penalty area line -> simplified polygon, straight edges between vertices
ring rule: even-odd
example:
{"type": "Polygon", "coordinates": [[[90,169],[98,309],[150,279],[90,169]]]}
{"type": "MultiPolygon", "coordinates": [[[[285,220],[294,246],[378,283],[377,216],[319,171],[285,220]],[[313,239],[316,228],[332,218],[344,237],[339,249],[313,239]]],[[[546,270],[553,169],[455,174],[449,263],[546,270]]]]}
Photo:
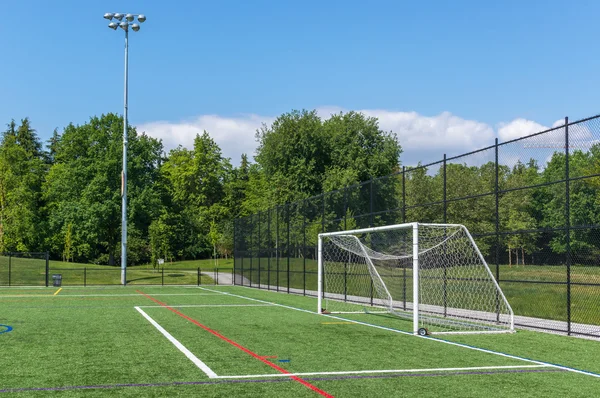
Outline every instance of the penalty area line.
{"type": "MultiPolygon", "coordinates": [[[[218,292],[224,295],[228,295],[234,297],[243,298],[252,301],[271,304],[280,307],[326,317],[343,321],[347,321],[366,326],[389,331],[401,334],[413,336],[419,338],[455,346],[472,350],[527,362],[550,367],[597,378],[600,378],[600,373],[596,373],[571,367],[561,365],[532,359],[481,348],[467,344],[459,343],[430,336],[421,336],[401,330],[368,323],[342,317],[325,314],[319,314],[315,311],[308,310],[258,299],[236,294],[214,290],[202,287],[197,288],[211,292],[218,292]]],[[[240,286],[249,289],[253,289],[245,286],[240,286]]]]}
{"type": "Polygon", "coordinates": [[[198,358],[191,352],[181,343],[161,326],[145,312],[139,307],[133,307],[145,318],[174,345],[189,359],[211,379],[218,378],[217,374],[209,367],[202,361],[198,358]]]}

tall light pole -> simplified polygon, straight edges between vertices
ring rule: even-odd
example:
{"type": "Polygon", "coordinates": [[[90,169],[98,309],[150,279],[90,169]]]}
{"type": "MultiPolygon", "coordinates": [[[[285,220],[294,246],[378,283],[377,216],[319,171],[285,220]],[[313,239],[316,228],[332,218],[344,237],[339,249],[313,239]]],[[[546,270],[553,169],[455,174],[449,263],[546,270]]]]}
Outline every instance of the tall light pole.
{"type": "Polygon", "coordinates": [[[128,125],[128,37],[129,27],[136,32],[140,30],[140,24],[133,22],[137,17],[138,23],[142,23],[147,19],[143,14],[107,13],[103,16],[110,21],[108,27],[116,31],[119,26],[125,31],[125,62],[124,85],[123,146],[122,187],[121,185],[122,208],[122,227],[121,250],[121,284],[126,286],[127,250],[127,153],[128,141],[127,137],[128,125]],[[113,21],[114,17],[118,22],[113,21]]]}

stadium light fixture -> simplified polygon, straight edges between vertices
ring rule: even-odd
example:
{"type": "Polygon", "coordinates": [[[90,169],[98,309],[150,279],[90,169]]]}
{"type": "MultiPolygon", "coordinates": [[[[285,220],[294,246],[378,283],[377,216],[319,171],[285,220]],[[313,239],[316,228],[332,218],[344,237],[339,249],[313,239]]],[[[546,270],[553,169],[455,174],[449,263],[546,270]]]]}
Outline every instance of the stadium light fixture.
{"type": "Polygon", "coordinates": [[[122,220],[121,255],[121,284],[126,286],[127,282],[126,276],[127,262],[127,176],[128,120],[128,37],[129,27],[136,32],[140,30],[140,25],[134,22],[136,18],[139,23],[146,21],[146,16],[142,14],[118,13],[105,13],[104,18],[111,21],[107,26],[115,31],[119,27],[125,31],[125,65],[124,88],[123,143],[123,154],[122,177],[121,193],[122,201],[122,220]],[[113,21],[113,17],[117,22],[113,21]]]}

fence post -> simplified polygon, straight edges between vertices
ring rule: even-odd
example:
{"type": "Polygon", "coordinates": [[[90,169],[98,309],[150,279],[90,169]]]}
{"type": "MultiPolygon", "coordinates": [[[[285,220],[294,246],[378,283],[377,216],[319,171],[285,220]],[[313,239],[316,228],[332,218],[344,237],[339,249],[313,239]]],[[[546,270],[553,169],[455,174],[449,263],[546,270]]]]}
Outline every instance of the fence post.
{"type": "MultiPolygon", "coordinates": [[[[344,211],[344,230],[347,230],[347,194],[348,188],[344,188],[344,205],[343,207],[344,211]]],[[[348,263],[344,261],[344,302],[348,301],[347,300],[347,273],[348,263]]]]}
{"type": "Polygon", "coordinates": [[[403,223],[406,223],[406,171],[405,166],[402,166],[402,217],[403,223]]]}
{"type": "Polygon", "coordinates": [[[271,232],[270,228],[271,224],[271,209],[267,209],[267,250],[268,254],[267,261],[267,287],[269,291],[270,289],[270,284],[271,264],[272,251],[271,240],[271,232]]]}
{"type": "MultiPolygon", "coordinates": [[[[444,152],[443,159],[443,223],[446,224],[447,222],[447,156],[444,152]]],[[[443,276],[443,295],[444,317],[448,316],[447,315],[447,283],[448,285],[447,270],[446,264],[444,261],[443,276]]],[[[444,243],[444,252],[446,255],[446,246],[444,243]]],[[[446,233],[446,229],[444,229],[444,233],[446,233]]]]}
{"type": "MultiPolygon", "coordinates": [[[[236,284],[235,283],[233,276],[233,271],[236,267],[237,250],[236,252],[237,244],[236,235],[237,223],[238,219],[234,219],[233,224],[233,257],[232,278],[232,284],[236,284]]],[[[241,264],[243,268],[243,261],[241,264]]]]}
{"type": "Polygon", "coordinates": [[[499,212],[499,151],[498,138],[495,138],[495,186],[494,190],[495,194],[495,223],[496,261],[496,279],[499,284],[500,282],[499,266],[500,246],[500,240],[499,231],[500,227],[499,212]]]}
{"type": "Polygon", "coordinates": [[[291,292],[290,291],[290,246],[291,248],[290,241],[290,216],[289,203],[287,203],[286,206],[287,231],[287,293],[291,292]]]}
{"type": "Polygon", "coordinates": [[[443,223],[446,224],[447,222],[447,156],[444,152],[443,157],[443,223]]]}
{"type": "Polygon", "coordinates": [[[279,246],[280,248],[279,231],[279,206],[276,206],[275,211],[276,209],[276,215],[275,213],[276,219],[276,291],[279,291],[279,284],[280,262],[280,253],[279,246]]]}
{"type": "Polygon", "coordinates": [[[49,252],[47,251],[45,255],[45,286],[48,287],[49,285],[49,252]]]}
{"type": "Polygon", "coordinates": [[[248,280],[249,278],[249,286],[252,287],[253,269],[253,259],[255,251],[254,252],[253,239],[254,227],[253,223],[254,215],[250,215],[250,247],[251,248],[250,255],[250,274],[248,280]]]}
{"type": "Polygon", "coordinates": [[[259,210],[258,215],[258,239],[257,243],[258,259],[258,287],[260,290],[261,286],[261,235],[260,231],[261,227],[261,213],[259,210]]]}
{"type": "Polygon", "coordinates": [[[161,286],[164,286],[164,267],[162,267],[161,270],[161,286]]]}
{"type": "MultiPolygon", "coordinates": [[[[324,233],[325,231],[325,218],[326,198],[327,196],[324,192],[323,196],[322,213],[322,227],[321,232],[324,233]]],[[[320,286],[322,294],[322,298],[326,297],[325,296],[325,291],[324,289],[325,285],[324,270],[323,268],[320,276],[319,274],[317,278],[321,277],[321,286],[320,286]]],[[[317,287],[317,292],[319,288],[320,287],[317,287]]],[[[318,257],[318,252],[317,255],[318,257]]]]}
{"type": "Polygon", "coordinates": [[[370,182],[370,201],[369,210],[370,216],[369,223],[369,227],[373,227],[374,221],[373,215],[374,211],[374,196],[373,183],[374,179],[372,178],[371,177],[369,184],[370,182]]]}
{"type": "Polygon", "coordinates": [[[566,246],[567,286],[567,334],[571,336],[571,271],[572,255],[570,241],[570,173],[569,166],[570,168],[569,151],[569,132],[568,117],[565,117],[565,184],[566,188],[565,193],[565,200],[566,246]]]}
{"type": "Polygon", "coordinates": [[[200,286],[200,267],[198,267],[197,270],[197,286],[200,286]]]}
{"type": "MultiPolygon", "coordinates": [[[[499,266],[500,258],[500,225],[499,202],[499,151],[498,138],[495,138],[495,184],[494,188],[495,200],[495,252],[496,274],[496,280],[499,285],[500,283],[500,270],[499,266]]],[[[498,322],[500,319],[500,297],[497,291],[496,293],[496,317],[498,322]]]]}
{"type": "Polygon", "coordinates": [[[88,286],[87,285],[87,267],[84,267],[84,287],[88,286]]]}
{"type": "Polygon", "coordinates": [[[302,212],[303,214],[303,246],[302,250],[303,262],[303,294],[305,297],[306,293],[306,206],[307,200],[306,198],[303,202],[302,212]]]}

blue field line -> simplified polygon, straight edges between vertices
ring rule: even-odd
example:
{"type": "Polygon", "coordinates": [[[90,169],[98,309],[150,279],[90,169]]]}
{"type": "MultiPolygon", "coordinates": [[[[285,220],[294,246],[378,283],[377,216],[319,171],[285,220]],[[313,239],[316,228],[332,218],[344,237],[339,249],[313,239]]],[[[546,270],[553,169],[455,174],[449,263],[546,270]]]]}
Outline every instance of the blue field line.
{"type": "MultiPolygon", "coordinates": [[[[244,296],[222,291],[209,289],[208,288],[198,287],[200,289],[213,292],[218,292],[222,294],[268,304],[280,307],[308,313],[315,315],[346,321],[366,326],[398,333],[415,337],[429,340],[486,353],[537,364],[564,370],[593,377],[600,378],[600,374],[588,371],[556,364],[513,355],[496,351],[481,348],[462,343],[458,343],[430,336],[419,336],[412,333],[401,330],[363,322],[328,314],[318,314],[317,312],[294,307],[267,301],[244,296]]],[[[244,287],[249,289],[249,287],[244,287]]]]}
{"type": "Polygon", "coordinates": [[[0,323],[0,334],[8,333],[9,332],[13,330],[13,328],[11,326],[7,325],[1,325],[0,323]]]}

